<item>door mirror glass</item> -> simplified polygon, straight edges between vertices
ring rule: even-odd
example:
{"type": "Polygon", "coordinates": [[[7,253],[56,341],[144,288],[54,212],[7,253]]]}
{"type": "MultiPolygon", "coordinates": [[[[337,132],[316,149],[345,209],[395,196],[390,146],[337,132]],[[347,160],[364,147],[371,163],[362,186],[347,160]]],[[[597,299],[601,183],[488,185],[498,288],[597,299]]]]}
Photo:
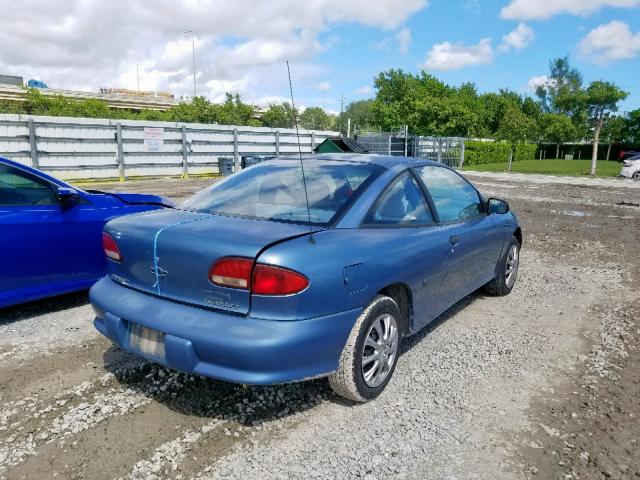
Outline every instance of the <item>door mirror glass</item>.
{"type": "Polygon", "coordinates": [[[489,214],[505,214],[509,212],[510,208],[507,202],[503,200],[496,198],[490,198],[487,203],[488,205],[488,210],[489,214]]]}
{"type": "Polygon", "coordinates": [[[72,188],[60,186],[57,189],[57,196],[59,204],[63,207],[68,207],[72,206],[77,203],[80,197],[78,192],[72,188]]]}

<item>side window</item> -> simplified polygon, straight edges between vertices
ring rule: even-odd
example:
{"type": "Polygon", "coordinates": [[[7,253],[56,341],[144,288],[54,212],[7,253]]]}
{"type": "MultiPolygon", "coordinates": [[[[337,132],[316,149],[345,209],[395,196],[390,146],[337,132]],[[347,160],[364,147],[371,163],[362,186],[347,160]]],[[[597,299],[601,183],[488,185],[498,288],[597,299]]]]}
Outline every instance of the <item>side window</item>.
{"type": "Polygon", "coordinates": [[[406,173],[399,177],[395,182],[383,195],[374,211],[370,214],[365,223],[371,225],[421,225],[430,224],[434,222],[427,205],[423,194],[414,177],[410,173],[406,173]]]}
{"type": "Polygon", "coordinates": [[[433,166],[425,166],[417,169],[418,174],[427,187],[435,205],[440,221],[444,222],[459,221],[474,217],[482,213],[481,201],[477,192],[465,179],[453,172],[445,168],[433,166]]]}
{"type": "Polygon", "coordinates": [[[18,169],[5,165],[0,165],[0,205],[4,206],[49,205],[58,204],[57,199],[49,183],[45,181],[32,176],[18,169]]]}

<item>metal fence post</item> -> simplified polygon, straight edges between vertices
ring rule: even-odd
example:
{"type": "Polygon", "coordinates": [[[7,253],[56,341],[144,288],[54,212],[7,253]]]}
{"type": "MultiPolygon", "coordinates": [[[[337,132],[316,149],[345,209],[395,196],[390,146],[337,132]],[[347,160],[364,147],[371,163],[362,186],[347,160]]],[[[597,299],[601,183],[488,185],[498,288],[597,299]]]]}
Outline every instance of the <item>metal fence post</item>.
{"type": "Polygon", "coordinates": [[[313,151],[315,148],[315,132],[312,132],[311,135],[311,150],[313,151]]]}
{"type": "Polygon", "coordinates": [[[280,133],[278,129],[275,133],[275,153],[276,157],[279,157],[280,151],[280,133]]]}
{"type": "Polygon", "coordinates": [[[31,158],[32,166],[37,169],[39,168],[39,163],[37,147],[37,140],[34,121],[30,117],[27,122],[28,124],[29,139],[30,147],[30,154],[31,158]]]}
{"type": "Polygon", "coordinates": [[[240,169],[240,162],[238,144],[238,129],[234,127],[233,134],[233,144],[234,154],[233,152],[234,158],[234,172],[238,172],[240,169]]]}
{"type": "Polygon", "coordinates": [[[188,178],[188,157],[187,144],[186,131],[186,127],[184,124],[181,128],[182,148],[182,178],[188,178]]]}
{"type": "Polygon", "coordinates": [[[511,172],[512,167],[513,153],[513,144],[509,152],[508,163],[508,172],[511,172]]]}
{"type": "Polygon", "coordinates": [[[408,143],[407,145],[408,139],[408,125],[405,125],[404,128],[404,156],[407,157],[408,149],[408,143]]]}
{"type": "Polygon", "coordinates": [[[122,183],[125,179],[124,153],[123,147],[122,134],[122,126],[119,121],[116,125],[116,130],[117,152],[117,158],[119,174],[119,179],[122,183]]]}
{"type": "Polygon", "coordinates": [[[442,163],[442,143],[440,138],[436,139],[438,147],[437,158],[437,163],[442,163]]]}
{"type": "Polygon", "coordinates": [[[464,163],[465,151],[465,139],[462,139],[460,140],[461,144],[461,148],[460,159],[459,168],[461,168],[462,167],[464,163]]]}
{"type": "Polygon", "coordinates": [[[391,155],[392,141],[392,137],[390,134],[388,137],[388,153],[389,157],[391,155]]]}

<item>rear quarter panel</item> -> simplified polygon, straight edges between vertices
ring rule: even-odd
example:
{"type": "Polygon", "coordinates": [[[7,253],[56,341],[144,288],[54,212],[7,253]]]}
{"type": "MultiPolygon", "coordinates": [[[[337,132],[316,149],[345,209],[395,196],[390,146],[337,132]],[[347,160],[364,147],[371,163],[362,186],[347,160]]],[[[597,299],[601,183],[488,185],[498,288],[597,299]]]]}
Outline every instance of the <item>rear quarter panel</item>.
{"type": "Polygon", "coordinates": [[[283,242],[268,249],[258,258],[259,262],[290,268],[303,274],[309,279],[310,285],[305,291],[295,295],[275,297],[252,295],[251,317],[287,320],[304,319],[337,313],[365,306],[379,290],[393,283],[415,284],[425,275],[424,266],[413,261],[413,250],[410,242],[397,242],[397,232],[393,230],[347,229],[337,228],[283,242]],[[345,273],[349,278],[349,284],[345,284],[345,273]]]}

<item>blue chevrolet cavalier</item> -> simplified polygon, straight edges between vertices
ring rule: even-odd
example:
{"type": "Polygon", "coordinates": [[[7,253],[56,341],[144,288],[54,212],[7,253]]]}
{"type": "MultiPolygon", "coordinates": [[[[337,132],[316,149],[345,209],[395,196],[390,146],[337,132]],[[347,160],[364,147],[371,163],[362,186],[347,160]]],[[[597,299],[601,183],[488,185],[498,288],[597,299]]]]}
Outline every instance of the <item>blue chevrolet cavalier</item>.
{"type": "Polygon", "coordinates": [[[0,158],[0,308],[65,293],[86,289],[105,275],[107,264],[100,242],[104,224],[109,220],[118,216],[152,210],[173,205],[169,200],[152,195],[87,191],[79,189],[37,170],[13,161],[0,158]]]}
{"type": "Polygon", "coordinates": [[[422,160],[371,155],[319,155],[303,159],[304,182],[300,160],[277,159],[248,168],[196,194],[177,209],[147,213],[113,220],[104,227],[103,244],[109,263],[109,274],[90,289],[90,298],[96,314],[95,328],[125,350],[175,369],[229,381],[248,384],[272,384],[326,376],[336,393],[354,401],[366,401],[378,397],[390,380],[396,366],[401,338],[419,331],[455,303],[480,287],[495,295],[509,294],[516,280],[523,233],[505,201],[483,197],[471,183],[449,167],[422,160]]]}

